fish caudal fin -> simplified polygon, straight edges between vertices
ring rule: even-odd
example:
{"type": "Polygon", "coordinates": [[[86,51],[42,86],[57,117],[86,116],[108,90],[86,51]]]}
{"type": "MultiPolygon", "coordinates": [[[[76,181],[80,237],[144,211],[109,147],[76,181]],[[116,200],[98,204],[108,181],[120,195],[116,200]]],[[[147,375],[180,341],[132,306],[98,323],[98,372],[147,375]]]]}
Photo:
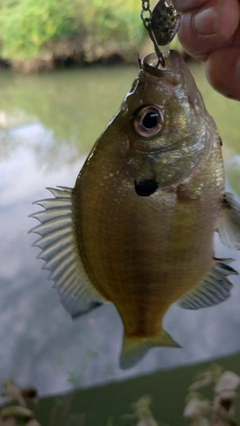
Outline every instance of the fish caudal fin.
{"type": "Polygon", "coordinates": [[[220,239],[222,243],[230,248],[236,249],[240,250],[240,205],[234,200],[234,196],[230,193],[225,193],[223,204],[223,207],[218,218],[217,229],[220,239]]]}
{"type": "Polygon", "coordinates": [[[185,309],[198,309],[206,307],[213,306],[222,302],[226,300],[230,296],[233,285],[226,277],[233,274],[238,276],[238,272],[236,271],[228,265],[233,259],[215,259],[215,262],[209,273],[194,287],[177,302],[178,306],[185,309]]]}
{"type": "Polygon", "coordinates": [[[139,337],[128,337],[124,335],[122,347],[122,351],[120,357],[120,366],[123,370],[128,369],[132,367],[142,360],[146,354],[151,348],[159,346],[172,347],[180,347],[178,343],[173,340],[170,335],[163,330],[162,329],[160,334],[154,337],[147,338],[139,337]]]}
{"type": "Polygon", "coordinates": [[[34,203],[44,207],[42,211],[35,213],[29,216],[38,219],[41,223],[30,231],[39,234],[40,238],[33,245],[40,247],[42,251],[38,257],[45,260],[44,269],[48,269],[51,272],[49,278],[54,281],[54,286],[58,291],[63,305],[73,318],[87,312],[100,305],[104,302],[101,297],[93,287],[87,276],[76,247],[73,222],[72,189],[64,187],[59,187],[59,189],[48,188],[50,192],[54,195],[54,198],[42,200],[34,203]]]}

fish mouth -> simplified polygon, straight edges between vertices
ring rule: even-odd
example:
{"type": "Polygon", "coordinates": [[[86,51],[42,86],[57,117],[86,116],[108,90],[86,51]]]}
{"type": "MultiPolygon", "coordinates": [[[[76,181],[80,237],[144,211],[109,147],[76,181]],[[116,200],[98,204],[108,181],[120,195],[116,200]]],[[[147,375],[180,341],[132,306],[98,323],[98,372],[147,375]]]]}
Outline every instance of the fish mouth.
{"type": "Polygon", "coordinates": [[[181,82],[181,69],[183,68],[182,64],[182,60],[180,56],[177,52],[171,50],[165,54],[164,53],[165,65],[163,68],[160,64],[158,66],[158,58],[155,52],[147,55],[142,59],[141,63],[142,69],[151,75],[160,78],[168,80],[171,84],[176,85],[181,82]]]}
{"type": "Polygon", "coordinates": [[[135,187],[135,192],[140,196],[149,196],[153,194],[158,188],[159,184],[158,183],[155,179],[145,179],[147,180],[142,180],[138,182],[135,179],[134,183],[135,187]]]}

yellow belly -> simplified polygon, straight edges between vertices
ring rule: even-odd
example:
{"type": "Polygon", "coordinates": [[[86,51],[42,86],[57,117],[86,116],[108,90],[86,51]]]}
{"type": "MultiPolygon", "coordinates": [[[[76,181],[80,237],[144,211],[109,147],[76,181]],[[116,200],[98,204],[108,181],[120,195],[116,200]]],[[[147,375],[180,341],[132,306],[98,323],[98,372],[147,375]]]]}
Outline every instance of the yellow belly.
{"type": "Polygon", "coordinates": [[[76,191],[76,195],[81,193],[81,206],[79,202],[76,210],[82,225],[77,227],[79,252],[87,273],[91,281],[100,294],[115,305],[120,315],[124,325],[126,336],[152,336],[158,334],[160,321],[170,304],[176,301],[201,279],[204,274],[211,268],[213,255],[213,234],[218,213],[215,197],[203,202],[200,196],[195,200],[179,198],[176,192],[158,191],[148,197],[139,197],[134,190],[134,186],[127,182],[122,183],[116,179],[113,186],[109,185],[107,189],[94,181],[91,191],[84,190],[85,186],[81,185],[81,192],[76,191]]]}

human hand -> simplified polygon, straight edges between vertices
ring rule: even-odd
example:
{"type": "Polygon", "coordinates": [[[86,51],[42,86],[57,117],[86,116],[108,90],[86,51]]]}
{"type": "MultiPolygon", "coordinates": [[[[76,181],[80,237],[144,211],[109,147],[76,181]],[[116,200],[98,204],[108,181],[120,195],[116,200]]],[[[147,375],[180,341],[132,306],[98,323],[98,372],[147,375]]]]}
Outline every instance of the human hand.
{"type": "Polygon", "coordinates": [[[178,33],[179,39],[184,48],[187,53],[195,58],[206,62],[206,74],[209,82],[219,92],[228,97],[240,100],[240,7],[239,0],[176,0],[177,6],[182,13],[180,29],[178,33]]]}

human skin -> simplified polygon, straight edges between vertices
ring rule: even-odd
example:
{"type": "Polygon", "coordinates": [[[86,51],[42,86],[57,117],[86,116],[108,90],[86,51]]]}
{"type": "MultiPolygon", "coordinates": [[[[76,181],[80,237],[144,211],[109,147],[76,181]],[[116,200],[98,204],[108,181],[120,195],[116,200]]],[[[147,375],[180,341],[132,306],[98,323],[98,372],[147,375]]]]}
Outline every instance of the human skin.
{"type": "Polygon", "coordinates": [[[178,9],[182,12],[181,23],[178,35],[181,43],[187,53],[197,59],[205,61],[206,65],[206,75],[209,82],[215,90],[230,98],[240,100],[240,7],[239,0],[176,0],[178,9]]]}

